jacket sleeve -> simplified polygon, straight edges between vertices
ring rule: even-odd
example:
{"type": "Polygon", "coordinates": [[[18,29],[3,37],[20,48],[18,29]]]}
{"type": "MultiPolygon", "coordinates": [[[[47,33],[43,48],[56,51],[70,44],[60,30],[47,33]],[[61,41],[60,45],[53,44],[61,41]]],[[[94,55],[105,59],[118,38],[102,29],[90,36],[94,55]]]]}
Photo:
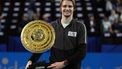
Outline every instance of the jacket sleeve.
{"type": "Polygon", "coordinates": [[[76,63],[83,60],[86,55],[86,45],[85,44],[81,44],[82,48],[81,46],[78,50],[77,48],[77,52],[72,56],[66,59],[68,64],[76,63]]]}
{"type": "Polygon", "coordinates": [[[29,60],[33,61],[31,62],[34,63],[39,59],[42,54],[43,53],[32,53],[32,55],[29,60]]]}
{"type": "Polygon", "coordinates": [[[84,24],[80,24],[80,27],[78,29],[79,33],[78,31],[77,38],[77,44],[76,53],[74,54],[70,57],[66,59],[67,61],[67,63],[70,63],[68,64],[78,62],[83,60],[86,55],[87,50],[86,43],[86,35],[87,33],[86,28],[84,24]]]}

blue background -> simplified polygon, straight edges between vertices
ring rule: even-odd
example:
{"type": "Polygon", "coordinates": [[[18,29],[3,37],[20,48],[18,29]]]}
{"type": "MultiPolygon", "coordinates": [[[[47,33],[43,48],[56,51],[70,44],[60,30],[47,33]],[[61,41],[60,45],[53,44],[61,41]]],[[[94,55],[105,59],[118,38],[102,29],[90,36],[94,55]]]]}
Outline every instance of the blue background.
{"type": "MultiPolygon", "coordinates": [[[[122,54],[120,53],[87,53],[86,57],[83,61],[82,64],[82,68],[85,69],[122,69],[122,62],[121,57],[122,59],[122,54]]],[[[4,53],[0,53],[1,57],[0,55],[0,69],[6,69],[4,68],[9,69],[24,69],[25,66],[28,60],[31,55],[31,53],[27,52],[16,53],[14,52],[8,52],[10,53],[2,52],[4,53]],[[9,60],[8,61],[5,65],[5,61],[6,63],[5,59],[9,60]]],[[[46,60],[44,61],[49,62],[49,60],[48,60],[50,53],[49,55],[49,51],[45,52],[41,57],[40,60],[46,60]]]]}

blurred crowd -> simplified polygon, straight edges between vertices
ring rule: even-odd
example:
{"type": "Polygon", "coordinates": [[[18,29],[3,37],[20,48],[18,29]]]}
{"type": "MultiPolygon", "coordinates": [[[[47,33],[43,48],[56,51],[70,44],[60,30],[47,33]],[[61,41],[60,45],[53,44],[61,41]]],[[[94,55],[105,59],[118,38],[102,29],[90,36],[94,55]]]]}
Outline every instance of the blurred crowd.
{"type": "MultiPolygon", "coordinates": [[[[99,17],[95,17],[95,14],[92,14],[88,15],[88,18],[90,19],[85,19],[83,20],[87,28],[88,34],[88,36],[93,36],[91,35],[95,36],[100,35],[104,33],[109,33],[113,34],[118,33],[122,33],[122,1],[120,0],[102,0],[104,1],[100,0],[95,0],[99,3],[97,4],[100,5],[100,3],[105,3],[105,7],[104,5],[106,12],[104,13],[105,15],[100,19],[97,18],[99,17]]],[[[35,10],[34,4],[33,6],[35,0],[30,0],[30,4],[28,12],[24,14],[23,15],[21,19],[22,19],[20,23],[19,24],[19,31],[21,31],[21,30],[24,26],[26,24],[30,21],[33,20],[37,20],[39,19],[47,21],[49,24],[52,20],[49,14],[42,14],[44,15],[40,16],[40,11],[39,9],[35,10]]],[[[2,18],[1,16],[0,20],[2,18]]]]}
{"type": "MultiPolygon", "coordinates": [[[[122,41],[122,14],[122,0],[91,0],[89,1],[93,2],[94,6],[92,7],[102,7],[104,11],[103,16],[101,17],[95,16],[100,14],[94,12],[90,14],[87,14],[87,18],[82,18],[84,19],[77,18],[82,21],[84,21],[82,22],[86,25],[88,36],[89,37],[97,37],[101,36],[100,37],[106,33],[113,34],[111,35],[120,34],[121,36],[121,38],[118,38],[115,40],[119,41],[117,43],[120,41],[122,41]]],[[[41,11],[41,10],[36,8],[34,5],[34,3],[38,0],[28,0],[29,4],[30,3],[28,7],[28,11],[23,13],[24,14],[20,16],[20,19],[17,24],[17,32],[20,36],[20,34],[24,26],[28,23],[33,20],[40,20],[38,19],[42,20],[47,21],[45,22],[50,23],[55,20],[54,19],[50,14],[43,12],[43,15],[41,11]]],[[[96,49],[97,47],[95,46],[97,46],[101,47],[100,46],[101,43],[99,42],[102,42],[100,38],[100,41],[99,38],[96,38],[92,40],[89,40],[90,42],[88,42],[89,44],[89,46],[92,45],[91,47],[93,47],[93,42],[92,41],[94,41],[94,45],[96,49]],[[91,44],[90,43],[91,42],[91,44]]],[[[1,12],[0,14],[0,22],[3,21],[5,18],[3,14],[1,12]]],[[[5,27],[0,23],[0,35],[4,35],[3,34],[1,31],[2,27],[3,28],[5,27]]],[[[114,41],[116,37],[113,37],[115,38],[111,40],[107,40],[109,41],[116,42],[114,41]]],[[[92,8],[96,10],[98,8],[92,8]]],[[[8,26],[7,28],[7,32],[8,32],[8,26]]],[[[53,0],[52,0],[53,2],[55,1],[53,0]]],[[[8,36],[8,33],[6,33],[7,34],[8,36]]],[[[52,10],[51,12],[53,12],[52,10]]]]}

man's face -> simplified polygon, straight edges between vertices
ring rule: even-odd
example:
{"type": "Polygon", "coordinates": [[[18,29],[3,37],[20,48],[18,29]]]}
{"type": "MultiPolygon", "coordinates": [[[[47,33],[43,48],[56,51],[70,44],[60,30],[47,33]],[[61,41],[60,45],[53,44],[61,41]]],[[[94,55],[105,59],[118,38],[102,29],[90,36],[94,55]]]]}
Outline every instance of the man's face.
{"type": "Polygon", "coordinates": [[[74,7],[72,1],[63,1],[62,5],[61,6],[61,11],[62,15],[66,17],[71,17],[69,16],[73,15],[74,7]]]}

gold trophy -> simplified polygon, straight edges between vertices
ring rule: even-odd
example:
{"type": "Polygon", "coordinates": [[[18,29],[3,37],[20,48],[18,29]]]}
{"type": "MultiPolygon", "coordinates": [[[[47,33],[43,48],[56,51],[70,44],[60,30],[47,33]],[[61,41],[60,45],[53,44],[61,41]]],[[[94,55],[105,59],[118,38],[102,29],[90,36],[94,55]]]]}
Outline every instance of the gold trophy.
{"type": "Polygon", "coordinates": [[[55,39],[55,32],[53,26],[48,23],[44,21],[40,20],[35,20],[30,22],[26,25],[25,26],[22,30],[21,35],[21,41],[25,49],[33,53],[44,53],[42,52],[46,51],[52,47],[54,43],[55,39]]]}
{"type": "MultiPolygon", "coordinates": [[[[55,39],[55,32],[53,26],[48,23],[44,21],[40,20],[35,20],[33,21],[32,21],[25,25],[23,29],[22,28],[21,37],[21,41],[25,49],[33,53],[41,53],[41,54],[45,51],[46,51],[52,47],[54,43],[55,39]]],[[[43,61],[35,63],[28,67],[30,68],[27,69],[47,69],[47,66],[51,63],[46,63],[45,61],[41,62],[43,61]]]]}

